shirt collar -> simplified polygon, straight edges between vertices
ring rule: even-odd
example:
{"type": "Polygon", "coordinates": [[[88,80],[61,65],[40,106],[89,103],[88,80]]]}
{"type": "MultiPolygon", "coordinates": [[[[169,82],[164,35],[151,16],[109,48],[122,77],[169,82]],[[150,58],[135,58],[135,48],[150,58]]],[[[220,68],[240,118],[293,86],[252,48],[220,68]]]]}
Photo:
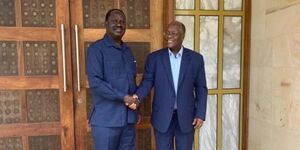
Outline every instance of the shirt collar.
{"type": "MultiPolygon", "coordinates": [[[[106,34],[105,34],[103,38],[103,39],[105,42],[106,46],[113,47],[117,48],[118,50],[120,47],[118,47],[112,39],[106,34]]],[[[123,48],[127,48],[127,45],[122,41],[121,41],[121,50],[123,48]]]]}
{"type": "Polygon", "coordinates": [[[183,52],[183,47],[182,45],[179,51],[176,55],[174,55],[170,49],[168,47],[169,56],[174,56],[177,58],[177,57],[181,57],[183,52]]]}

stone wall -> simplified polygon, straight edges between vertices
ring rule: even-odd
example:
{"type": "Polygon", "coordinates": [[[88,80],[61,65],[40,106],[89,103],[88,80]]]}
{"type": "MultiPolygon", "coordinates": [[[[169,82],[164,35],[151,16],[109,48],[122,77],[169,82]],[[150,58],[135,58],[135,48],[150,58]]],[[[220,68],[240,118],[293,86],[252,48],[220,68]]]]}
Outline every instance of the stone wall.
{"type": "Polygon", "coordinates": [[[250,82],[249,113],[249,137],[248,150],[300,150],[300,0],[252,0],[251,49],[250,82]]]}

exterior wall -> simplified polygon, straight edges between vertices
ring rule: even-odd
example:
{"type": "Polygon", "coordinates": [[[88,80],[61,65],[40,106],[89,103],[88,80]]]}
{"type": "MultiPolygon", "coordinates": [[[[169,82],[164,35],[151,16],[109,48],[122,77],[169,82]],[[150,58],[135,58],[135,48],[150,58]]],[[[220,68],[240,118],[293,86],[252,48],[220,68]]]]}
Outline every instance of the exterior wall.
{"type": "Polygon", "coordinates": [[[248,150],[300,150],[300,0],[252,0],[251,49],[250,81],[249,114],[249,138],[248,150]]]}

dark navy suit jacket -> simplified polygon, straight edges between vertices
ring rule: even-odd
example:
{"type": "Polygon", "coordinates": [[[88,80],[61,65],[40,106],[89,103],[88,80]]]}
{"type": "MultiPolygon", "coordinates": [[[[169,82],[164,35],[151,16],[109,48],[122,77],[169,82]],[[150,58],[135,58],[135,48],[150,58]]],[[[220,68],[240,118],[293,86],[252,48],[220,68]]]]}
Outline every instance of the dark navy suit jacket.
{"type": "Polygon", "coordinates": [[[161,132],[166,132],[170,124],[173,114],[173,110],[175,99],[177,99],[177,112],[179,124],[182,132],[189,132],[193,130],[193,126],[192,123],[194,118],[197,117],[205,120],[206,113],[207,97],[207,90],[203,57],[200,54],[186,48],[183,49],[183,54],[181,62],[178,85],[177,96],[175,93],[168,50],[169,49],[165,48],[152,53],[148,57],[146,63],[142,81],[138,88],[136,93],[142,101],[147,96],[153,86],[154,88],[154,95],[152,105],[152,110],[151,123],[155,129],[161,132]]]}
{"type": "Polygon", "coordinates": [[[136,63],[131,51],[128,46],[124,42],[119,48],[106,34],[103,39],[97,41],[90,46],[88,50],[86,70],[92,97],[93,102],[90,120],[91,125],[99,126],[112,127],[119,127],[127,125],[129,123],[137,123],[137,111],[129,109],[124,103],[123,99],[126,94],[133,94],[136,89],[136,63]]]}

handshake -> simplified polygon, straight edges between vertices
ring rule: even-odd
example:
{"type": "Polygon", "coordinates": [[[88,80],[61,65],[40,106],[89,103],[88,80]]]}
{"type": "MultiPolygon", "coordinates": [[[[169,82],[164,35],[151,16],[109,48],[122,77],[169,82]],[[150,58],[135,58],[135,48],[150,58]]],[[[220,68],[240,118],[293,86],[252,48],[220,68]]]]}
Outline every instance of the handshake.
{"type": "Polygon", "coordinates": [[[130,109],[135,110],[137,109],[140,104],[138,97],[136,94],[132,94],[134,95],[129,96],[131,95],[127,95],[124,97],[124,101],[125,105],[129,107],[130,109]]]}

